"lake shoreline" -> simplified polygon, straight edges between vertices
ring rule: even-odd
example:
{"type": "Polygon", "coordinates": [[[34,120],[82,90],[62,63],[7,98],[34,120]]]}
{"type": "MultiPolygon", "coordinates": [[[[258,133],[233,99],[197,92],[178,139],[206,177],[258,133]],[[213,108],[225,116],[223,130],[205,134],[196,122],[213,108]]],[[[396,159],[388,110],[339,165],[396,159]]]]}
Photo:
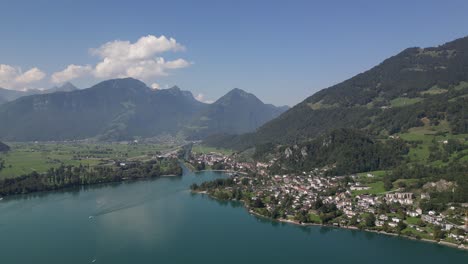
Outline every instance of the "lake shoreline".
{"type": "MultiPolygon", "coordinates": [[[[382,231],[363,229],[359,229],[358,227],[352,226],[342,226],[328,225],[317,223],[301,223],[297,221],[282,218],[276,219],[266,216],[260,214],[254,211],[244,204],[246,203],[242,201],[232,200],[233,201],[241,202],[244,206],[248,213],[254,216],[266,219],[273,221],[300,226],[314,226],[329,227],[334,228],[351,230],[367,232],[396,237],[399,237],[416,241],[418,241],[445,246],[457,249],[464,251],[468,251],[468,247],[444,241],[438,241],[430,239],[420,238],[422,239],[417,239],[417,238],[394,233],[390,233],[382,231]]],[[[207,192],[208,191],[196,191],[190,190],[194,193],[206,195],[213,199],[221,201],[207,192]]]]}
{"type": "Polygon", "coordinates": [[[218,170],[206,169],[204,170],[198,170],[194,171],[195,173],[202,172],[214,172],[231,173],[237,173],[245,175],[247,175],[249,174],[245,172],[241,172],[233,170],[218,170]]]}

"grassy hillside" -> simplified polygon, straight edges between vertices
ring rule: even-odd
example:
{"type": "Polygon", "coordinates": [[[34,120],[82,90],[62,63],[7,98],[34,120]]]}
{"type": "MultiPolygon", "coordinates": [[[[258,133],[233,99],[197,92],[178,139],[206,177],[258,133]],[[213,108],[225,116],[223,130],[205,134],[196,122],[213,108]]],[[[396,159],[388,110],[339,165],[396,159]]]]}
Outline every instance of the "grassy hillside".
{"type": "Polygon", "coordinates": [[[342,128],[350,128],[362,130],[372,135],[387,136],[408,131],[411,128],[428,126],[435,127],[444,122],[450,134],[463,134],[468,132],[468,36],[435,48],[409,48],[369,70],[341,83],[318,92],[292,108],[277,118],[260,127],[256,132],[236,137],[229,135],[219,135],[207,139],[205,143],[214,146],[243,149],[270,143],[281,144],[292,144],[312,139],[332,130],[342,128]]]}

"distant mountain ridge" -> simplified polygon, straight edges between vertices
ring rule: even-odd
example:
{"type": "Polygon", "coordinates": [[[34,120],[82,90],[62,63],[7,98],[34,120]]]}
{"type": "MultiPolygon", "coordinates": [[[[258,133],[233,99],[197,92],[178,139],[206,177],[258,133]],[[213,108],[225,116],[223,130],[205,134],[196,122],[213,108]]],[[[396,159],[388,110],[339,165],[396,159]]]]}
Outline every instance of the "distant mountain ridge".
{"type": "Polygon", "coordinates": [[[7,102],[12,101],[24,96],[39,94],[44,94],[58,92],[68,92],[77,90],[79,89],[69,82],[67,82],[60,86],[56,86],[52,88],[44,90],[33,89],[22,91],[12,90],[1,88],[0,89],[0,104],[7,102]]]}
{"type": "MultiPolygon", "coordinates": [[[[13,141],[52,140],[68,140],[90,138],[115,141],[132,139],[136,137],[151,137],[163,134],[181,134],[195,138],[212,133],[220,133],[224,127],[208,124],[203,134],[195,134],[189,124],[198,124],[202,113],[211,113],[210,109],[217,105],[198,102],[189,91],[184,91],[177,87],[166,89],[155,90],[148,87],[141,81],[130,78],[103,81],[90,88],[68,92],[58,92],[28,96],[0,105],[0,123],[9,125],[0,127],[0,138],[13,141]]],[[[266,117],[274,118],[282,112],[273,106],[266,106],[272,113],[249,111],[248,108],[261,109],[257,105],[265,105],[255,97],[254,104],[248,104],[242,101],[233,100],[223,105],[227,109],[232,109],[231,104],[243,109],[250,113],[252,118],[260,121],[252,124],[250,120],[245,119],[234,114],[229,116],[218,115],[210,116],[215,124],[226,122],[226,124],[236,123],[246,131],[252,131],[266,121],[266,117]]]]}
{"type": "Polygon", "coordinates": [[[213,103],[207,106],[194,120],[191,125],[193,132],[191,133],[201,138],[214,133],[222,133],[239,134],[253,131],[268,121],[278,116],[289,108],[287,107],[277,107],[270,104],[265,104],[254,95],[237,88],[235,88],[223,96],[213,103]]]}

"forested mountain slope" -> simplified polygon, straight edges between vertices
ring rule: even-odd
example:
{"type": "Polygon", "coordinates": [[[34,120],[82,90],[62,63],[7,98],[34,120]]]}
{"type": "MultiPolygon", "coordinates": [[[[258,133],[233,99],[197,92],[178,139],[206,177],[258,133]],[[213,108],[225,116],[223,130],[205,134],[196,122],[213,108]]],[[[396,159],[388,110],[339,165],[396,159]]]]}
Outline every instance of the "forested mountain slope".
{"type": "Polygon", "coordinates": [[[425,125],[436,126],[441,123],[447,124],[447,133],[468,133],[468,36],[434,48],[409,48],[383,62],[369,70],[341,83],[320,91],[306,99],[277,118],[260,127],[256,132],[240,136],[220,135],[207,139],[205,144],[240,149],[245,149],[253,146],[267,143],[288,144],[312,139],[330,130],[341,128],[351,128],[364,130],[375,135],[391,135],[411,128],[425,125]]]}

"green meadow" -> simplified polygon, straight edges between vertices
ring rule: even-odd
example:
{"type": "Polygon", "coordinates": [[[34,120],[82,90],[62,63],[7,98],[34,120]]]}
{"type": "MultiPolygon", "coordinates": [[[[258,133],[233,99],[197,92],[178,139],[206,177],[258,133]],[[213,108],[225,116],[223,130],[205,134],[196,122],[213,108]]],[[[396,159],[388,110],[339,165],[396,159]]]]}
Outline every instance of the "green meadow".
{"type": "Polygon", "coordinates": [[[4,160],[4,167],[0,172],[0,179],[20,176],[35,171],[41,173],[46,171],[50,168],[55,168],[64,165],[84,165],[95,166],[101,164],[108,164],[117,160],[145,160],[149,159],[163,151],[170,149],[172,146],[149,144],[123,144],[119,143],[110,144],[65,143],[19,143],[11,142],[7,144],[12,148],[9,152],[0,154],[0,159],[4,160]]]}

